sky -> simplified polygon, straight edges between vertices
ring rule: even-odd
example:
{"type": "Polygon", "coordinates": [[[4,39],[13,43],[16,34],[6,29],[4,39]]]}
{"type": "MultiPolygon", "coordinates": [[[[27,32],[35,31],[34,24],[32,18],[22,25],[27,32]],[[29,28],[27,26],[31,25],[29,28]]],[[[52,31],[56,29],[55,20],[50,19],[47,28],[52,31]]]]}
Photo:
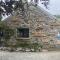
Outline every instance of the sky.
{"type": "Polygon", "coordinates": [[[50,0],[50,4],[48,5],[48,9],[47,9],[42,5],[39,4],[39,5],[49,12],[54,15],[60,15],[60,0],[50,0]]]}

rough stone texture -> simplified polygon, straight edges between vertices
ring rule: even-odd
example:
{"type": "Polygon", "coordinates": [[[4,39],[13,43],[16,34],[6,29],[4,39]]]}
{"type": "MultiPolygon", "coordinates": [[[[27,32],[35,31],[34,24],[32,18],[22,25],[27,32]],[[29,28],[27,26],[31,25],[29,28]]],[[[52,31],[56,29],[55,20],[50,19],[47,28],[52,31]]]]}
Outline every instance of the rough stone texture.
{"type": "MultiPolygon", "coordinates": [[[[39,42],[43,42],[43,43],[45,46],[46,48],[46,44],[48,47],[50,43],[52,45],[59,44],[60,44],[60,43],[57,42],[58,38],[57,40],[56,36],[60,29],[59,25],[60,27],[60,22],[57,22],[56,18],[47,12],[43,10],[45,9],[41,9],[43,8],[36,6],[38,7],[32,6],[30,6],[28,11],[27,14],[28,12],[28,17],[26,21],[25,19],[24,21],[23,16],[15,14],[13,15],[15,16],[12,16],[8,17],[5,21],[7,25],[16,30],[14,31],[16,32],[14,38],[14,39],[23,40],[29,41],[33,42],[37,40],[39,42]],[[19,38],[17,35],[17,29],[18,27],[27,28],[29,28],[29,38],[19,38]],[[51,42],[52,39],[53,42],[51,42]]],[[[59,42],[60,42],[60,41],[59,40],[59,42]]]]}

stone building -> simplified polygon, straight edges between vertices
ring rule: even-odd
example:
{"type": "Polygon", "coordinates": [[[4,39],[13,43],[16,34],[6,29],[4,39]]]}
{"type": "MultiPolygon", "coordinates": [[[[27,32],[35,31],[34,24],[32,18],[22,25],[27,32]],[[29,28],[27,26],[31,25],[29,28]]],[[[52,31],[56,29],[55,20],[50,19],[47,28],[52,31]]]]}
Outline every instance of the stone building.
{"type": "Polygon", "coordinates": [[[12,42],[13,41],[18,40],[22,43],[24,42],[22,41],[28,42],[29,44],[29,42],[33,43],[36,42],[41,43],[42,42],[46,48],[47,46],[48,48],[49,44],[51,45],[60,44],[59,42],[60,42],[57,37],[58,35],[59,32],[60,34],[60,23],[56,21],[58,20],[52,15],[43,9],[41,7],[37,6],[36,7],[31,5],[29,8],[29,10],[27,12],[28,14],[25,20],[24,21],[24,17],[19,13],[18,15],[16,11],[13,16],[8,17],[4,22],[13,29],[15,30],[15,33],[13,37],[11,37],[12,42]]]}

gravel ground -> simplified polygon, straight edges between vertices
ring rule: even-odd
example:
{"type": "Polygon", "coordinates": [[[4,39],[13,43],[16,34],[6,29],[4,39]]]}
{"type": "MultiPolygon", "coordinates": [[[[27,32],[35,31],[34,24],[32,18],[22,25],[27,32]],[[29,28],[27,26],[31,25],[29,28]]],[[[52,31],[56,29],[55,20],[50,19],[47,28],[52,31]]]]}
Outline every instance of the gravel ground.
{"type": "Polygon", "coordinates": [[[0,60],[60,60],[60,52],[35,52],[37,53],[31,52],[33,53],[29,52],[23,52],[25,53],[21,52],[6,52],[0,51],[0,60]]]}

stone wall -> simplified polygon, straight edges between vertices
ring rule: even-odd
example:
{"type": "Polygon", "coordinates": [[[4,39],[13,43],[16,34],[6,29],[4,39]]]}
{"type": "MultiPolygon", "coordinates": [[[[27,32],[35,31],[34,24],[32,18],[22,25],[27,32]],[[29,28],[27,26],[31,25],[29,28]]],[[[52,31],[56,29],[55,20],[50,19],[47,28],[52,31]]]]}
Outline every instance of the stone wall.
{"type": "Polygon", "coordinates": [[[23,43],[23,40],[27,42],[28,41],[29,42],[33,42],[37,40],[39,42],[43,42],[43,44],[47,45],[45,44],[46,42],[48,46],[48,42],[50,44],[52,40],[54,45],[55,44],[57,40],[56,38],[55,38],[57,33],[58,33],[60,29],[59,25],[60,27],[60,23],[58,22],[57,21],[54,17],[49,15],[49,13],[38,7],[30,6],[29,9],[28,13],[29,17],[28,15],[28,20],[25,21],[23,18],[23,16],[15,14],[16,15],[12,16],[11,17],[6,19],[5,21],[7,25],[16,30],[15,31],[14,39],[21,40],[23,43]],[[25,28],[29,28],[29,38],[21,38],[17,37],[17,28],[21,28],[19,27],[25,28]]]}

